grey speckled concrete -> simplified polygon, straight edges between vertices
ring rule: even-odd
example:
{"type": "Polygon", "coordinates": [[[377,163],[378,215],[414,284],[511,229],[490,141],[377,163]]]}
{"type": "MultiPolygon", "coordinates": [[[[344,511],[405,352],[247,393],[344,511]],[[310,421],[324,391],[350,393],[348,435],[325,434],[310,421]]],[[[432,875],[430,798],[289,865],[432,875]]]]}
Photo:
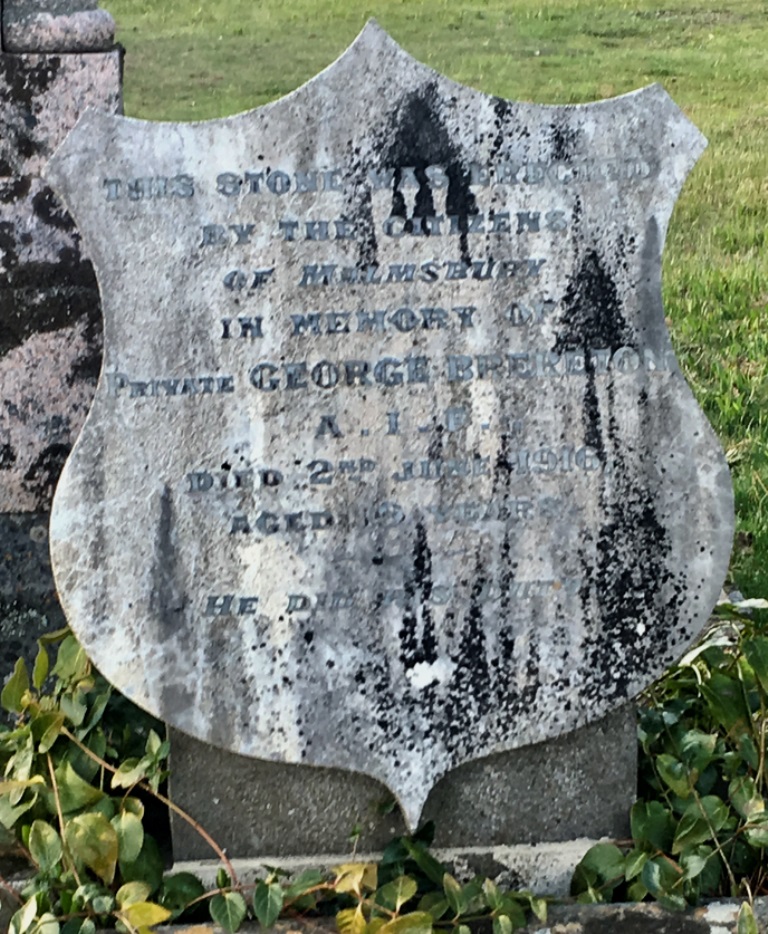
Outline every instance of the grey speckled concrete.
{"type": "MultiPolygon", "coordinates": [[[[436,822],[436,847],[481,847],[605,836],[621,839],[629,834],[629,811],[636,794],[637,745],[634,709],[630,707],[610,715],[603,721],[545,743],[467,763],[437,782],[424,808],[424,819],[436,822]]],[[[379,808],[392,797],[385,787],[360,774],[257,761],[208,747],[204,744],[172,730],[171,791],[175,802],[199,820],[233,858],[264,854],[275,858],[324,854],[348,855],[352,828],[360,830],[358,847],[365,852],[382,848],[405,827],[396,811],[383,817],[379,808]]],[[[209,859],[211,850],[186,822],[173,819],[174,860],[209,859]]]]}
{"type": "Polygon", "coordinates": [[[394,791],[409,825],[414,827],[436,782],[460,765],[568,733],[605,716],[637,694],[690,644],[709,616],[728,566],[734,504],[726,460],[675,361],[661,303],[661,253],[672,206],[705,141],[659,85],[592,105],[547,107],[503,101],[460,86],[417,63],[372,23],[338,61],[292,95],[253,112],[203,124],[152,124],[89,112],[49,163],[47,176],[74,214],[96,268],[104,303],[105,363],[93,407],[56,491],[51,530],[53,568],[67,618],[98,666],[130,697],[186,733],[241,755],[363,772],[394,791]]]}

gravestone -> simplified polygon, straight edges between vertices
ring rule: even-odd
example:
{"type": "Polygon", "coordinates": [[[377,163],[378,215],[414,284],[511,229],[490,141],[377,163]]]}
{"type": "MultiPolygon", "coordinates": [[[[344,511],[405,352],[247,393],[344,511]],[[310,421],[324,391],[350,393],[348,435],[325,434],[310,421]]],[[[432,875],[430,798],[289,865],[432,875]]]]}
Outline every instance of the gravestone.
{"type": "Polygon", "coordinates": [[[88,106],[119,112],[121,108],[121,54],[112,43],[113,24],[110,15],[84,0],[58,0],[55,5],[43,0],[5,0],[1,5],[2,47],[0,54],[0,403],[0,683],[11,673],[16,657],[35,651],[35,641],[46,627],[64,625],[55,592],[48,556],[48,523],[51,501],[59,473],[90,408],[101,363],[101,316],[97,282],[73,222],[40,176],[42,167],[88,106]],[[52,28],[41,32],[43,19],[52,28]]]}
{"type": "MultiPolygon", "coordinates": [[[[730,479],[719,445],[679,371],[665,325],[660,292],[661,252],[672,205],[705,141],[659,86],[587,106],[538,106],[501,100],[456,84],[413,60],[373,23],[335,64],[286,98],[247,114],[202,124],[150,124],[89,111],[48,165],[47,176],[77,220],[101,283],[106,355],[94,405],[57,490],[50,537],[57,584],[67,618],[97,665],[128,696],[197,742],[260,760],[265,788],[239,789],[247,798],[302,801],[301,789],[327,785],[316,827],[348,807],[352,787],[371,798],[383,783],[396,797],[408,828],[430,813],[461,825],[462,787],[494,798],[475,833],[498,843],[498,815],[516,796],[533,806],[535,771],[581,759],[582,776],[605,770],[599,720],[615,714],[611,732],[633,747],[624,706],[691,643],[714,605],[727,567],[733,521],[730,479]],[[362,774],[352,786],[337,772],[290,771],[305,765],[362,774]]],[[[179,780],[198,788],[198,811],[219,794],[216,760],[179,780]]],[[[236,791],[227,801],[231,824],[243,821],[236,791]]],[[[286,829],[305,820],[301,812],[277,817],[286,829]]],[[[567,787],[567,809],[578,809],[579,789],[567,787]]],[[[532,816],[519,833],[542,839],[532,816]]],[[[277,837],[261,827],[255,847],[277,837]]],[[[323,852],[322,836],[302,844],[323,852]]]]}

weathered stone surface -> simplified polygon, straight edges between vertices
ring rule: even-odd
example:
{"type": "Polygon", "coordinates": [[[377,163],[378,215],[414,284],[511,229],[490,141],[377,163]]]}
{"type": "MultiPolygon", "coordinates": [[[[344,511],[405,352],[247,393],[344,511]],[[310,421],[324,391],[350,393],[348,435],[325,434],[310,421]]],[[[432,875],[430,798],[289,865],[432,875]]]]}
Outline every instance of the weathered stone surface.
{"type": "Polygon", "coordinates": [[[34,658],[36,640],[49,629],[61,628],[65,622],[54,591],[48,551],[48,527],[49,515],[45,513],[0,514],[0,680],[4,682],[19,657],[34,658]]]}
{"type": "Polygon", "coordinates": [[[113,48],[115,27],[113,17],[105,10],[99,9],[95,0],[2,0],[3,44],[4,50],[16,53],[41,52],[69,53],[107,51],[113,48]]]}
{"type": "Polygon", "coordinates": [[[104,300],[106,360],[94,406],[58,488],[52,522],[52,557],[65,612],[97,665],[133,699],[193,736],[235,752],[266,759],[361,771],[396,792],[410,826],[417,822],[432,785],[462,763],[557,736],[604,716],[639,691],[687,646],[708,617],[727,567],[733,519],[730,480],[721,450],[675,363],[660,302],[660,255],[673,202],[704,141],[659,86],[589,106],[542,107],[499,100],[454,84],[414,61],[378,28],[371,25],[337,63],[288,97],[249,114],[205,124],[155,125],[89,113],[49,164],[48,175],[75,215],[97,270],[104,300]]]}
{"type": "MultiPolygon", "coordinates": [[[[629,835],[629,812],[635,798],[637,778],[636,715],[630,706],[592,725],[543,743],[464,764],[438,781],[426,803],[423,818],[435,822],[437,848],[491,848],[501,845],[600,837],[625,838],[629,835]]],[[[233,858],[258,854],[273,860],[311,854],[348,855],[351,829],[359,830],[358,848],[362,853],[380,850],[395,836],[405,830],[397,813],[381,814],[381,806],[390,798],[386,788],[362,775],[327,769],[308,769],[271,762],[263,762],[224,752],[211,756],[209,746],[171,730],[171,790],[174,801],[196,818],[233,858]]],[[[207,843],[185,821],[173,820],[173,853],[176,861],[211,857],[207,843]]],[[[518,882],[529,888],[530,878],[518,882]]],[[[494,874],[486,865],[481,871],[494,874]]]]}
{"type": "Polygon", "coordinates": [[[89,105],[115,112],[121,108],[119,53],[63,56],[0,56],[0,119],[4,128],[0,145],[0,418],[0,514],[48,510],[60,471],[86,417],[93,395],[101,361],[101,320],[99,295],[91,264],[81,252],[79,237],[70,218],[40,176],[40,169],[89,105]]]}
{"type": "Polygon", "coordinates": [[[41,168],[88,105],[119,112],[121,105],[121,70],[119,53],[82,55],[0,55],[0,291],[0,683],[10,673],[16,658],[34,651],[35,639],[49,626],[59,627],[64,622],[56,597],[48,556],[48,512],[59,473],[87,415],[94,393],[101,362],[101,316],[98,290],[90,262],[83,256],[74,224],[40,176],[41,168]]]}

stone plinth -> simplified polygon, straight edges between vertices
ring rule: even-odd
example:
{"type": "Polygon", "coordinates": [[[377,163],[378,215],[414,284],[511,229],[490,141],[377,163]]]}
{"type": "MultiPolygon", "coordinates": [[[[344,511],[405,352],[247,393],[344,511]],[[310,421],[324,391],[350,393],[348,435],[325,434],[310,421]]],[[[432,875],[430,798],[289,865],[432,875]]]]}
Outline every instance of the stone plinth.
{"type": "MultiPolygon", "coordinates": [[[[435,821],[435,847],[473,852],[477,870],[494,874],[493,848],[500,846],[604,837],[623,838],[629,835],[629,810],[636,796],[637,748],[634,708],[626,708],[598,723],[543,744],[467,763],[437,783],[424,808],[424,820],[435,821]]],[[[360,852],[379,851],[405,828],[397,809],[381,813],[392,794],[382,785],[363,775],[257,761],[211,748],[176,731],[172,731],[171,790],[174,801],[198,820],[232,858],[261,854],[278,860],[312,854],[349,855],[353,830],[359,832],[357,847],[360,852]]],[[[174,861],[211,858],[209,846],[185,821],[172,818],[174,861]]]]}

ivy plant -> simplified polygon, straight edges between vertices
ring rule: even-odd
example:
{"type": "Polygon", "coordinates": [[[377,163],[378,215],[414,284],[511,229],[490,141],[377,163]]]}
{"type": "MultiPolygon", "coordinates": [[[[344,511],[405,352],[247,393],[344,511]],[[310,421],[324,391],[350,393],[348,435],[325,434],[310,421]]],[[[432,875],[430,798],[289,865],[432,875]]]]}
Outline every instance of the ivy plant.
{"type": "Polygon", "coordinates": [[[14,719],[12,726],[0,727],[0,824],[16,836],[18,846],[35,871],[20,894],[0,880],[8,897],[20,902],[10,924],[10,934],[89,934],[109,925],[129,934],[145,934],[159,924],[206,914],[226,931],[236,931],[248,917],[269,928],[280,916],[335,912],[340,934],[425,934],[439,928],[456,929],[465,934],[471,921],[480,917],[492,922],[494,934],[510,934],[532,916],[546,918],[546,901],[529,893],[501,892],[491,880],[478,878],[462,885],[428,852],[432,829],[391,841],[378,864],[346,863],[329,873],[308,871],[293,879],[276,869],[251,886],[241,884],[228,857],[209,833],[163,794],[168,748],[157,725],[133,709],[120,715],[126,703],[93,668],[83,650],[67,629],[42,638],[32,672],[20,659],[0,695],[2,706],[14,719]],[[145,825],[145,805],[154,798],[192,824],[223,863],[214,887],[208,890],[190,873],[166,874],[159,846],[145,825]],[[50,668],[49,646],[58,642],[55,664],[50,668]]]}
{"type": "MultiPolygon", "coordinates": [[[[68,629],[42,638],[32,671],[20,660],[0,697],[13,722],[0,728],[0,826],[13,835],[34,872],[20,893],[0,882],[19,903],[10,925],[10,934],[90,934],[107,925],[129,934],[146,934],[158,925],[178,920],[210,919],[234,933],[249,917],[268,929],[278,918],[312,914],[335,914],[340,934],[426,934],[443,929],[465,934],[480,920],[496,934],[511,934],[535,918],[545,921],[548,901],[529,892],[502,891],[492,880],[479,877],[461,883],[429,852],[433,830],[429,824],[413,836],[393,839],[377,863],[348,862],[327,873],[308,871],[294,878],[275,868],[255,884],[242,885],[224,851],[206,831],[164,795],[168,747],[159,724],[131,709],[95,670],[68,629]],[[145,812],[154,800],[192,824],[222,863],[215,885],[208,890],[190,873],[168,874],[145,812]],[[48,650],[55,643],[58,647],[52,668],[48,650]]],[[[711,896],[748,896],[739,913],[738,934],[758,934],[750,897],[768,893],[768,637],[760,620],[765,600],[720,606],[720,619],[693,650],[644,696],[639,719],[641,754],[640,795],[630,814],[631,841],[601,842],[588,851],[574,874],[572,895],[579,902],[656,900],[670,910],[680,910],[711,896]]]]}
{"type": "MultiPolygon", "coordinates": [[[[766,761],[768,724],[768,637],[762,612],[768,605],[763,599],[718,606],[719,621],[711,626],[705,637],[662,679],[646,693],[639,717],[640,763],[640,795],[631,812],[631,847],[602,842],[589,850],[575,872],[572,891],[581,902],[654,899],[667,908],[677,911],[711,896],[748,897],[768,894],[768,774],[766,761]]],[[[750,903],[741,909],[739,934],[758,934],[750,903]]]]}

